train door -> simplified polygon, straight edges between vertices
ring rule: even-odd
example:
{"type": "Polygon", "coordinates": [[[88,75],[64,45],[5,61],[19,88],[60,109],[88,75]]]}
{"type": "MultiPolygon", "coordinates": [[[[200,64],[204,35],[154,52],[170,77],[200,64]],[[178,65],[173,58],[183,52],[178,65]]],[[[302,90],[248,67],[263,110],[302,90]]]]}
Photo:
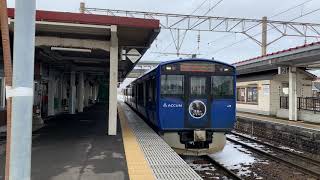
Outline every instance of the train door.
{"type": "Polygon", "coordinates": [[[234,77],[232,76],[212,76],[211,81],[212,103],[211,107],[212,107],[211,111],[212,117],[212,125],[214,128],[221,129],[232,128],[235,121],[235,107],[234,84],[234,77]]]}
{"type": "Polygon", "coordinates": [[[185,80],[185,109],[186,107],[185,116],[185,128],[202,128],[209,127],[210,125],[210,87],[209,89],[210,78],[206,76],[201,76],[187,75],[185,80]]]}

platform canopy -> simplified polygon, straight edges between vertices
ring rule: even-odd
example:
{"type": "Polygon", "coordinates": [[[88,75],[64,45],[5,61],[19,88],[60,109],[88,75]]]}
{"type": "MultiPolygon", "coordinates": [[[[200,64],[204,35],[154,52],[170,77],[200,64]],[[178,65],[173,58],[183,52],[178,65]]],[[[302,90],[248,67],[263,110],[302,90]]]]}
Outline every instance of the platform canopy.
{"type": "Polygon", "coordinates": [[[253,73],[260,72],[277,69],[279,67],[295,67],[309,69],[320,68],[320,41],[315,43],[308,44],[280,51],[263,56],[257,57],[247,60],[239,62],[232,64],[236,66],[238,75],[253,73]]]}
{"type": "MultiPolygon", "coordinates": [[[[142,56],[160,32],[159,24],[158,20],[121,17],[77,13],[44,11],[37,10],[36,15],[36,61],[45,62],[58,69],[68,71],[73,70],[96,74],[103,73],[108,74],[108,66],[110,59],[110,52],[111,26],[115,26],[117,34],[118,40],[119,61],[118,66],[118,80],[122,81],[133,68],[139,59],[135,57],[132,61],[128,58],[122,58],[122,53],[126,53],[135,48],[142,56]]],[[[14,9],[8,9],[9,25],[11,32],[13,32],[14,24],[14,9]]]]}

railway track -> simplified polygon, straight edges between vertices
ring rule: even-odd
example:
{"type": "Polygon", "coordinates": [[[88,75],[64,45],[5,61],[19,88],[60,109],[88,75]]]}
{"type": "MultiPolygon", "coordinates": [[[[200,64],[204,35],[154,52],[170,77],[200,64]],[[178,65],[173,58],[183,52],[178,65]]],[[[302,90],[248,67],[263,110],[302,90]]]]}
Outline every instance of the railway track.
{"type": "Polygon", "coordinates": [[[316,177],[316,178],[320,177],[320,162],[302,155],[289,151],[283,149],[272,145],[267,143],[262,142],[258,140],[251,138],[245,136],[237,133],[232,132],[231,134],[235,136],[237,138],[227,137],[228,141],[241,145],[246,148],[268,157],[276,161],[281,162],[285,164],[288,164],[298,170],[316,177]],[[252,142],[257,144],[258,145],[262,145],[266,148],[269,150],[263,150],[262,148],[258,148],[253,145],[252,146],[252,142]]]}
{"type": "Polygon", "coordinates": [[[220,163],[211,158],[211,157],[205,155],[203,156],[181,156],[203,179],[218,179],[216,178],[223,179],[243,180],[242,178],[232,171],[220,163]]]}
{"type": "Polygon", "coordinates": [[[217,161],[216,161],[208,156],[205,156],[210,162],[224,171],[233,179],[236,180],[243,180],[242,178],[232,171],[217,161]]]}

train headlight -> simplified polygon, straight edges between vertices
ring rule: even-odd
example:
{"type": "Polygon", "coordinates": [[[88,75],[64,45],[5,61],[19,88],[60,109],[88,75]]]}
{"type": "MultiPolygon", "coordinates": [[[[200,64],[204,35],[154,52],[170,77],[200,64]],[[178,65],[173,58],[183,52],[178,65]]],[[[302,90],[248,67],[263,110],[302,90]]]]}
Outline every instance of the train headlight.
{"type": "Polygon", "coordinates": [[[171,66],[166,66],[166,70],[170,70],[168,71],[172,70],[172,67],[171,66]]]}

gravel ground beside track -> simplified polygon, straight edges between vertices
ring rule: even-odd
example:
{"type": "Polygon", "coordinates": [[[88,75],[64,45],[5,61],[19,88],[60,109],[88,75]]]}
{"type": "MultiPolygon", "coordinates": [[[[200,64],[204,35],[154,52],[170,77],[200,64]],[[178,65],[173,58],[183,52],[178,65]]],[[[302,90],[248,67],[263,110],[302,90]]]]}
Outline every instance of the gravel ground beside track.
{"type": "Polygon", "coordinates": [[[212,164],[207,158],[203,157],[184,156],[181,157],[204,179],[214,179],[229,180],[233,179],[228,175],[229,174],[220,168],[212,164]]]}
{"type": "MultiPolygon", "coordinates": [[[[231,142],[227,142],[226,148],[221,152],[209,156],[237,174],[243,179],[249,180],[253,179],[288,180],[298,180],[305,179],[312,180],[316,179],[316,178],[306,173],[300,171],[287,164],[281,163],[260,154],[251,150],[245,148],[240,145],[235,144],[231,142]],[[254,159],[252,160],[242,160],[245,159],[254,159]],[[238,161],[237,158],[241,158],[238,161]],[[229,150],[232,148],[232,151],[229,150]]],[[[200,157],[183,156],[183,158],[198,174],[205,179],[219,179],[223,180],[228,179],[232,179],[228,174],[221,169],[218,168],[207,160],[200,157]]]]}

